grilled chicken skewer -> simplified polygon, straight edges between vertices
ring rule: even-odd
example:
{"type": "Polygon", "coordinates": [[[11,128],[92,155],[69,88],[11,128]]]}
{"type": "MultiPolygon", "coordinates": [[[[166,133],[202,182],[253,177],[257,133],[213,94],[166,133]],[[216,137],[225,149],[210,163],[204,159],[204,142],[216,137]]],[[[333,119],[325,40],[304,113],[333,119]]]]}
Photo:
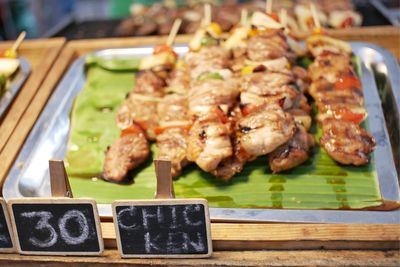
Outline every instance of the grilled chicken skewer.
{"type": "Polygon", "coordinates": [[[352,51],[351,47],[348,43],[319,34],[315,34],[305,41],[310,52],[315,58],[313,63],[309,66],[309,71],[312,82],[309,91],[310,95],[314,98],[319,109],[318,120],[322,127],[323,134],[320,140],[320,144],[329,155],[336,161],[342,164],[349,165],[363,165],[368,163],[369,159],[368,155],[375,149],[375,138],[359,125],[366,118],[367,113],[363,106],[362,84],[358,78],[351,61],[351,55],[352,51]]]}
{"type": "Polygon", "coordinates": [[[245,162],[259,156],[269,154],[270,167],[275,172],[286,170],[294,167],[302,163],[308,158],[309,151],[313,144],[313,139],[306,131],[311,126],[310,108],[302,92],[304,91],[308,81],[307,72],[299,67],[289,68],[295,57],[282,29],[282,25],[271,17],[257,11],[251,19],[252,29],[245,25],[237,28],[225,44],[232,50],[235,57],[234,64],[238,62],[245,62],[241,65],[233,65],[235,70],[241,70],[242,78],[240,101],[242,109],[236,125],[235,152],[233,156],[221,171],[226,178],[241,171],[245,162]],[[232,167],[232,172],[226,171],[230,163],[232,167]],[[295,88],[301,86],[301,91],[295,88]]]}
{"type": "Polygon", "coordinates": [[[140,65],[140,70],[136,79],[136,86],[119,108],[117,112],[116,122],[121,131],[121,137],[108,147],[105,157],[103,168],[103,178],[109,181],[118,182],[124,181],[129,171],[143,163],[148,157],[150,153],[148,140],[155,140],[156,137],[154,131],[157,126],[158,128],[157,104],[165,94],[164,89],[166,85],[166,79],[168,74],[173,68],[177,59],[177,56],[171,47],[172,43],[180,25],[180,21],[177,21],[171,32],[166,45],[162,45],[156,46],[152,55],[141,60],[140,65]]]}
{"type": "Polygon", "coordinates": [[[239,85],[229,68],[230,62],[230,51],[219,45],[221,37],[220,25],[211,22],[211,16],[206,7],[205,18],[205,22],[201,28],[199,28],[189,45],[191,50],[185,57],[185,61],[190,72],[191,82],[190,90],[188,96],[189,112],[192,117],[194,122],[189,134],[187,157],[189,160],[195,162],[202,170],[213,173],[221,162],[232,155],[232,145],[231,141],[232,125],[231,121],[228,116],[229,111],[233,108],[237,100],[239,93],[239,85]]]}

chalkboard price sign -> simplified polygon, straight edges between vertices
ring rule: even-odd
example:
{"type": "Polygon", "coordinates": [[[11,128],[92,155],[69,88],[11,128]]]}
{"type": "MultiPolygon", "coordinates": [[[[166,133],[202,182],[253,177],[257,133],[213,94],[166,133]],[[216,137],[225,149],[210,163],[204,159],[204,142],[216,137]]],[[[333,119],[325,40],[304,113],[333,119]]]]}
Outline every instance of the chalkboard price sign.
{"type": "Polygon", "coordinates": [[[6,204],[3,198],[0,198],[0,252],[6,252],[4,253],[12,252],[15,250],[14,245],[12,230],[9,218],[6,204]]]}
{"type": "Polygon", "coordinates": [[[16,234],[16,245],[18,252],[22,254],[49,255],[99,255],[103,252],[104,248],[100,227],[100,222],[96,204],[94,200],[88,199],[54,198],[55,199],[25,198],[23,199],[15,199],[8,202],[11,219],[13,222],[13,229],[16,234]]]}
{"type": "Polygon", "coordinates": [[[135,257],[142,258],[146,257],[151,258],[161,257],[170,258],[194,258],[209,257],[212,252],[212,244],[210,234],[210,223],[208,205],[205,199],[170,199],[166,200],[121,201],[113,202],[113,215],[117,238],[117,243],[121,256],[125,258],[131,258],[135,257]]]}

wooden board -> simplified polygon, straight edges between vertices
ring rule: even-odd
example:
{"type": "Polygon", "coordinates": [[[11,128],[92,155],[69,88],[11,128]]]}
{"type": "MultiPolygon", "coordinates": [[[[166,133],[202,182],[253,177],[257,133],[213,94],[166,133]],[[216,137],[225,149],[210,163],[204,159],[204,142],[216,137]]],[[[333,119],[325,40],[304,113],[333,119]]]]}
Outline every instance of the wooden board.
{"type": "MultiPolygon", "coordinates": [[[[15,143],[15,137],[19,140],[24,140],[29,131],[18,132],[22,130],[16,130],[18,124],[25,123],[26,117],[30,117],[31,113],[25,111],[32,106],[38,105],[43,106],[47,98],[37,104],[34,100],[35,96],[40,92],[40,88],[47,75],[52,67],[54,62],[61,51],[65,42],[65,38],[53,38],[55,39],[29,40],[24,41],[19,50],[19,54],[27,59],[31,65],[32,71],[30,75],[13,102],[4,118],[0,123],[0,155],[9,155],[1,160],[0,167],[0,186],[6,173],[15,156],[20,147],[19,142],[15,143]],[[13,136],[13,140],[9,139],[13,136]]],[[[0,45],[0,51],[9,48],[13,42],[2,42],[0,45]]]]}
{"type": "Polygon", "coordinates": [[[0,255],[0,266],[19,266],[23,267],[30,266],[52,267],[59,266],[97,266],[101,267],[106,266],[120,267],[125,266],[227,266],[399,266],[400,252],[395,250],[389,251],[350,251],[346,250],[328,251],[306,251],[302,250],[280,251],[269,250],[257,251],[228,251],[214,252],[212,258],[204,259],[121,259],[117,250],[106,250],[103,257],[62,257],[56,256],[50,257],[9,254],[0,255]]]}
{"type": "MultiPolygon", "coordinates": [[[[211,223],[211,233],[214,251],[229,250],[237,250],[284,249],[372,249],[379,250],[398,249],[400,246],[400,228],[398,225],[356,224],[291,224],[251,223],[211,223]]],[[[113,223],[109,222],[102,222],[101,226],[106,247],[111,248],[116,248],[116,236],[113,223]]]]}

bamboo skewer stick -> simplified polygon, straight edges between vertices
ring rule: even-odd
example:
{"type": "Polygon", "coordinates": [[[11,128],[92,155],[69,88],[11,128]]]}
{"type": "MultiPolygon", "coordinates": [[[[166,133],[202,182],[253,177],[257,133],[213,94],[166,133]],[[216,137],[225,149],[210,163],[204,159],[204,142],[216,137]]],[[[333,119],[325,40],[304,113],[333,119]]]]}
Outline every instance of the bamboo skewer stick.
{"type": "Polygon", "coordinates": [[[22,31],[19,35],[18,37],[12,46],[10,50],[13,52],[16,52],[19,47],[24,39],[25,39],[26,35],[26,32],[24,31],[22,31]]]}
{"type": "Polygon", "coordinates": [[[272,8],[273,0],[266,0],[265,8],[265,12],[268,14],[271,14],[272,12],[272,8]]]}
{"type": "Polygon", "coordinates": [[[287,26],[288,22],[287,17],[287,10],[285,9],[281,9],[280,12],[280,21],[283,26],[285,29],[285,31],[288,30],[287,26]]]}
{"type": "Polygon", "coordinates": [[[180,27],[183,19],[177,18],[174,22],[169,34],[168,38],[166,42],[167,47],[168,46],[172,46],[178,33],[180,27]]]}
{"type": "Polygon", "coordinates": [[[314,4],[312,3],[310,3],[310,8],[314,22],[315,28],[320,30],[321,26],[318,16],[317,10],[314,4]]]}
{"type": "Polygon", "coordinates": [[[248,20],[248,10],[246,9],[242,9],[241,12],[240,24],[243,26],[247,26],[248,20]]]}
{"type": "Polygon", "coordinates": [[[211,6],[211,5],[207,3],[207,4],[204,5],[204,13],[203,26],[207,26],[207,25],[211,24],[212,19],[211,6]]]}

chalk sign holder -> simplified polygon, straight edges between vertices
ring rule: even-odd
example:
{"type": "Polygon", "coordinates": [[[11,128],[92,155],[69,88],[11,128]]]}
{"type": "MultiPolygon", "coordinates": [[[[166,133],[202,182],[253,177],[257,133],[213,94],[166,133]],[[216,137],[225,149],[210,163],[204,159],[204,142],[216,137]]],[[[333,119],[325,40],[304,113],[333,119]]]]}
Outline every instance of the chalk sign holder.
{"type": "Polygon", "coordinates": [[[62,160],[50,160],[49,163],[51,194],[52,198],[29,198],[11,199],[7,204],[12,223],[12,229],[15,235],[15,242],[18,253],[29,255],[77,255],[94,256],[101,255],[104,251],[104,244],[103,242],[99,216],[95,200],[86,198],[73,199],[71,189],[66,171],[62,160]],[[18,227],[17,225],[22,222],[21,215],[25,216],[25,223],[30,220],[37,223],[34,225],[30,225],[29,234],[33,234],[36,230],[39,237],[33,236],[27,237],[24,227],[18,227]],[[75,228],[80,230],[81,234],[74,233],[69,233],[68,225],[80,223],[75,228]],[[46,233],[49,237],[42,238],[46,233]]]}
{"type": "Polygon", "coordinates": [[[167,160],[154,160],[157,182],[157,186],[155,196],[156,200],[117,200],[113,202],[112,207],[113,217],[117,241],[117,247],[122,258],[203,258],[210,257],[212,253],[212,244],[208,203],[206,199],[175,199],[172,177],[171,176],[171,162],[167,160]],[[188,242],[189,236],[187,233],[193,235],[194,231],[190,229],[199,230],[199,236],[194,237],[198,242],[201,237],[202,243],[195,248],[202,248],[198,250],[193,250],[191,245],[196,242],[188,242]],[[148,215],[149,220],[158,221],[152,225],[150,223],[142,225],[137,221],[131,220],[140,220],[140,223],[146,222],[145,213],[150,211],[155,213],[148,215]],[[168,236],[162,247],[160,244],[160,236],[168,236]],[[129,234],[133,228],[140,229],[138,232],[131,236],[129,234]],[[157,239],[158,244],[148,241],[152,233],[155,241],[157,239]],[[158,251],[153,252],[149,251],[156,246],[162,251],[159,254],[158,251]],[[183,238],[172,239],[177,235],[181,234],[183,238]],[[171,209],[173,216],[164,212],[171,209]],[[175,248],[168,249],[168,244],[172,244],[175,248]],[[177,223],[171,224],[170,218],[177,223]],[[189,225],[195,225],[195,229],[189,225]],[[124,214],[128,215],[123,219],[124,214]],[[194,215],[195,219],[189,216],[194,215]],[[144,231],[148,227],[148,232],[144,231]]]}
{"type": "Polygon", "coordinates": [[[10,219],[7,208],[7,205],[4,199],[0,197],[0,207],[1,211],[0,218],[0,253],[10,253],[15,252],[15,241],[13,233],[13,231],[10,219]]]}

